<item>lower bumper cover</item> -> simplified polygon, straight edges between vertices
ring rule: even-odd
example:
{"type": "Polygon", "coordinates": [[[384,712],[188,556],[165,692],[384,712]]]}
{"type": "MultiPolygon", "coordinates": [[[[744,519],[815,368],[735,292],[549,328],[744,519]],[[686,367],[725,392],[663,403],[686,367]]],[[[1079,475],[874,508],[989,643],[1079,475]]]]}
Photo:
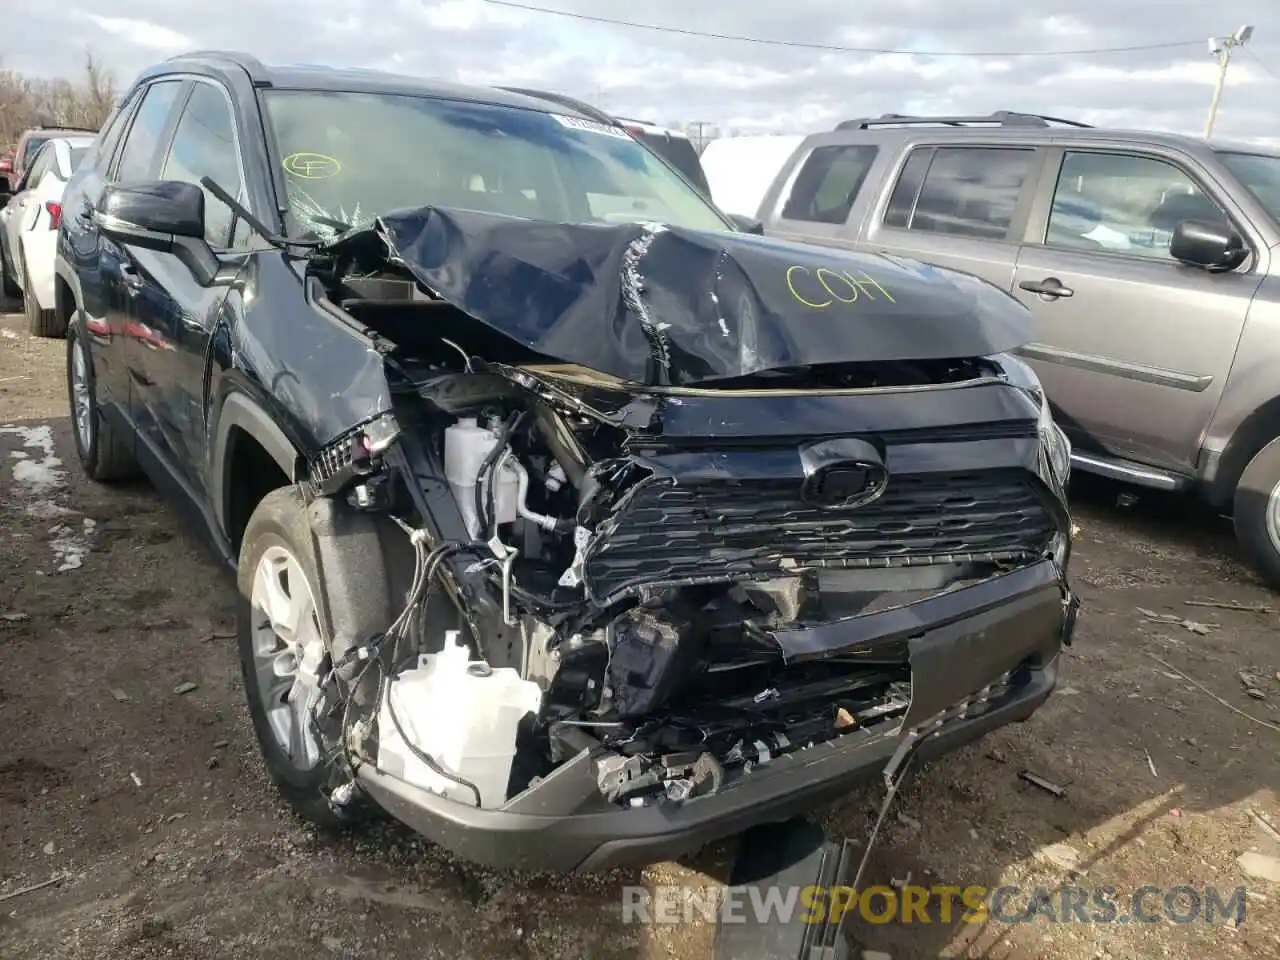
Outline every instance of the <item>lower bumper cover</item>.
{"type": "MultiPolygon", "coordinates": [[[[911,727],[924,730],[918,749],[921,760],[939,756],[1006,724],[1027,719],[1050,696],[1056,681],[1057,656],[1073,630],[1077,601],[1068,594],[1055,565],[1047,562],[907,607],[914,615],[895,614],[884,627],[909,630],[913,693],[906,720],[854,732],[777,758],[734,776],[716,794],[676,803],[666,801],[629,809],[603,805],[596,788],[591,759],[584,752],[500,809],[477,809],[415,787],[365,764],[358,772],[362,786],[388,813],[455,854],[492,867],[564,872],[597,870],[674,858],[760,823],[781,821],[841,796],[857,783],[880,774],[911,727]],[[987,700],[950,715],[942,713],[1016,672],[1018,680],[987,700]]],[[[860,618],[815,629],[866,630],[860,618]]]]}

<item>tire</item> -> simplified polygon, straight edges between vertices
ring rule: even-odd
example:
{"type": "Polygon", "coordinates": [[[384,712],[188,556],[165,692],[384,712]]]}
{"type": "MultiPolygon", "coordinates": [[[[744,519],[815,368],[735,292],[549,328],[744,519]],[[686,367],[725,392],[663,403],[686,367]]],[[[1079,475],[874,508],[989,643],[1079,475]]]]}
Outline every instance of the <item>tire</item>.
{"type": "MultiPolygon", "coordinates": [[[[327,797],[350,777],[346,763],[320,761],[309,767],[292,759],[269,715],[287,707],[287,702],[270,698],[259,675],[264,658],[258,652],[266,637],[279,640],[264,612],[255,606],[255,581],[282,552],[295,563],[318,614],[315,628],[323,643],[326,667],[331,649],[323,611],[322,586],[305,503],[293,487],[281,487],[267,494],[253,511],[243,536],[238,565],[238,612],[237,641],[248,708],[267,771],[280,796],[297,816],[328,831],[348,828],[370,818],[378,811],[356,791],[356,799],[337,812],[327,797]]],[[[341,710],[336,721],[327,724],[323,735],[314,736],[320,757],[332,753],[339,740],[341,710]]],[[[290,597],[302,596],[290,566],[286,592],[290,597]]]]}
{"type": "MultiPolygon", "coordinates": [[[[26,317],[28,333],[33,336],[47,338],[58,338],[64,336],[66,331],[55,310],[46,310],[41,308],[34,294],[25,290],[22,293],[24,310],[26,317]]],[[[30,286],[30,273],[25,256],[25,252],[20,250],[19,255],[22,259],[23,275],[30,286]]]]}
{"type": "Polygon", "coordinates": [[[1234,495],[1233,522],[1237,540],[1250,563],[1273,589],[1280,589],[1280,439],[1276,439],[1262,448],[1249,462],[1240,479],[1234,495]]]}
{"type": "Polygon", "coordinates": [[[4,249],[4,242],[0,238],[0,296],[16,300],[21,297],[21,290],[14,280],[14,270],[9,258],[4,249]]]}
{"type": "Polygon", "coordinates": [[[66,378],[74,444],[82,469],[89,478],[101,482],[131,478],[140,472],[130,446],[113,426],[103,417],[97,402],[92,355],[81,317],[78,313],[67,330],[66,378]],[[82,388],[78,389],[76,362],[78,351],[83,355],[82,388]],[[83,410],[77,403],[85,404],[83,410]]]}

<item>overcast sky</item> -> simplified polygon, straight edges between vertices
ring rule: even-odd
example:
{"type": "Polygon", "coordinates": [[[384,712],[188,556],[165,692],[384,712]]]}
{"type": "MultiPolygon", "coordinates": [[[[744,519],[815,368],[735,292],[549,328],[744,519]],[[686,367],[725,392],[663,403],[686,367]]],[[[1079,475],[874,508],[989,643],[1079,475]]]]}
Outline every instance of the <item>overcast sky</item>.
{"type": "Polygon", "coordinates": [[[112,67],[122,85],[149,63],[191,48],[246,49],[268,63],[317,63],[369,67],[476,82],[540,85],[594,100],[615,113],[663,122],[707,121],[747,132],[803,132],[830,127],[838,118],[885,113],[983,113],[1004,107],[1110,124],[1201,133],[1217,69],[1206,40],[1252,22],[1256,37],[1233,58],[1214,135],[1280,141],[1280,4],[1272,0],[962,0],[900,0],[860,3],[836,0],[651,0],[646,4],[581,0],[526,0],[537,6],[694,30],[851,47],[923,51],[919,54],[832,52],[682,36],[514,10],[477,0],[223,0],[198,17],[183,0],[69,0],[65,3],[22,3],[20,16],[0,15],[0,66],[44,76],[73,73],[86,46],[112,67]],[[1162,49],[1055,56],[1011,56],[1012,52],[1074,51],[1150,44],[1183,44],[1162,49]],[[977,51],[984,56],[931,56],[977,51]]]}

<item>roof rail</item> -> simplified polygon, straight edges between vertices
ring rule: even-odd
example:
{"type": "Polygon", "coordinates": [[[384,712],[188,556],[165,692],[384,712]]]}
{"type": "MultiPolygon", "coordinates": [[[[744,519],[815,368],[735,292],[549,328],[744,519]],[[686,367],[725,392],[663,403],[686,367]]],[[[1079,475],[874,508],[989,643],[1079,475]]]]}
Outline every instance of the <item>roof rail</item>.
{"type": "Polygon", "coordinates": [[[73,132],[80,132],[96,134],[100,132],[100,128],[96,128],[74,124],[52,123],[38,123],[31,129],[40,130],[55,130],[73,132]]]}
{"type": "Polygon", "coordinates": [[[498,89],[517,94],[554,103],[577,111],[599,122],[614,126],[620,125],[617,119],[596,107],[569,95],[515,86],[499,86],[498,89]]]}
{"type": "Polygon", "coordinates": [[[1025,127],[1045,128],[1054,123],[1079,128],[1091,128],[1092,125],[1078,121],[1045,115],[1002,110],[983,116],[915,116],[887,113],[875,118],[862,118],[843,121],[836,126],[835,130],[865,130],[880,126],[937,124],[951,126],[972,126],[995,125],[1003,127],[1025,127]]]}
{"type": "Polygon", "coordinates": [[[163,62],[169,62],[196,59],[214,59],[228,61],[244,69],[254,84],[258,86],[270,85],[267,68],[257,57],[244,52],[212,49],[200,49],[186,52],[169,57],[163,62]]]}

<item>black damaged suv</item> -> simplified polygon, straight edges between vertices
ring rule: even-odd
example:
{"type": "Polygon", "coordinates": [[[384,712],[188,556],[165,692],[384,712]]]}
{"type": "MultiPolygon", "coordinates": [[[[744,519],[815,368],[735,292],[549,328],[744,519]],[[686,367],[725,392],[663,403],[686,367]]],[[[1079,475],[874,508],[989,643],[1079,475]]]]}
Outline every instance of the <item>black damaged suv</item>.
{"type": "Polygon", "coordinates": [[[265,67],[248,56],[206,51],[166,61],[142,73],[66,190],[57,261],[57,308],[67,324],[67,369],[76,448],[86,473],[103,481],[142,469],[180,505],[237,577],[242,609],[238,642],[251,714],[271,776],[295,810],[319,823],[347,822],[379,807],[459,854],[493,865],[573,871],[665,857],[820,803],[911,755],[941,753],[1035,711],[1050,694],[1078,606],[1067,585],[1069,450],[1029,369],[1008,352],[1030,338],[1028,313],[1003,291],[960,272],[766,239],[723,216],[654,153],[597,115],[514,93],[354,71],[265,67]]]}

